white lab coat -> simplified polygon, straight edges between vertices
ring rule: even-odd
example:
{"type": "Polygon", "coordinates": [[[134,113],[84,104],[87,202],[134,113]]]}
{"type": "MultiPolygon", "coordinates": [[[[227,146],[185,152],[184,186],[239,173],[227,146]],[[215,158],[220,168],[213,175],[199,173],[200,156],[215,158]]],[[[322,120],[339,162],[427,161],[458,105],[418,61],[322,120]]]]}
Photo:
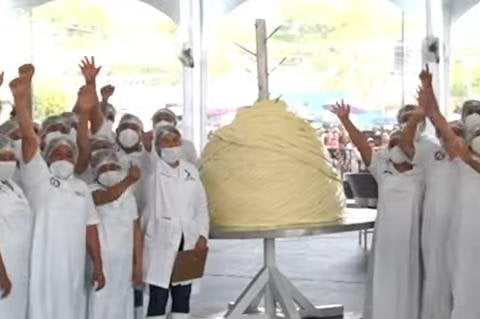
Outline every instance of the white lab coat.
{"type": "Polygon", "coordinates": [[[453,289],[453,309],[451,319],[476,319],[480,318],[480,304],[478,296],[480,289],[480,273],[479,269],[480,261],[480,216],[479,212],[480,192],[480,174],[464,163],[462,162],[459,169],[458,196],[456,201],[458,214],[455,218],[457,221],[453,223],[453,232],[457,238],[453,238],[456,248],[454,249],[456,264],[454,266],[453,289]]]}
{"type": "MultiPolygon", "coordinates": [[[[137,207],[135,199],[132,193],[128,190],[117,201],[96,207],[100,218],[100,223],[98,226],[102,255],[105,276],[107,280],[107,284],[104,289],[97,292],[92,288],[89,295],[89,319],[134,319],[134,314],[133,295],[134,291],[131,283],[132,276],[134,232],[134,222],[138,217],[137,207]]],[[[102,189],[102,186],[96,184],[91,187],[92,191],[102,189]]]]}
{"type": "Polygon", "coordinates": [[[184,250],[192,250],[200,236],[209,237],[209,219],[206,194],[197,170],[193,165],[181,160],[178,168],[173,168],[159,159],[155,171],[146,183],[147,195],[146,207],[142,215],[142,223],[145,235],[144,246],[144,281],[149,284],[168,289],[171,283],[170,281],[174,263],[183,235],[184,239],[184,250]]]}
{"type": "Polygon", "coordinates": [[[375,242],[371,269],[373,270],[368,287],[365,309],[364,318],[369,319],[417,319],[419,314],[420,290],[420,268],[419,243],[420,211],[424,186],[422,171],[415,168],[410,171],[402,173],[398,172],[389,161],[386,150],[380,150],[373,153],[371,164],[369,170],[375,178],[378,184],[379,193],[378,212],[374,238],[375,242]]]}
{"type": "Polygon", "coordinates": [[[0,300],[0,315],[2,318],[15,319],[25,319],[27,314],[28,290],[29,267],[30,257],[30,247],[32,231],[33,217],[30,207],[23,192],[17,184],[11,179],[6,180],[0,179],[0,252],[6,267],[7,274],[12,284],[12,289],[10,295],[6,298],[0,300]]]}
{"type": "Polygon", "coordinates": [[[21,165],[22,179],[25,193],[31,205],[35,220],[34,224],[31,254],[30,298],[29,303],[29,319],[73,319],[84,318],[86,314],[86,278],[85,274],[86,254],[86,226],[98,224],[98,217],[89,188],[85,183],[74,177],[64,180],[60,180],[52,175],[39,151],[29,163],[21,165]]]}
{"type": "Polygon", "coordinates": [[[425,175],[426,183],[421,241],[421,247],[424,272],[421,319],[449,319],[451,314],[451,281],[450,274],[447,264],[447,256],[451,253],[447,248],[449,229],[455,208],[458,171],[458,159],[451,160],[446,152],[438,144],[430,153],[422,164],[425,175]]]}

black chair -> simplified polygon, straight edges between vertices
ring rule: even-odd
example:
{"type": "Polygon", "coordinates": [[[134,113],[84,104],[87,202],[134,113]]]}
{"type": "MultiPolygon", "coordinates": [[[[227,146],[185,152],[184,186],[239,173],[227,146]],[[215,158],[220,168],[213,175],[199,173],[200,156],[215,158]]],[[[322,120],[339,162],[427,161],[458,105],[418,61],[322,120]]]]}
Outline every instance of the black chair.
{"type": "MultiPolygon", "coordinates": [[[[371,174],[367,172],[368,173],[348,173],[344,175],[347,182],[350,186],[357,207],[364,208],[376,208],[378,200],[378,188],[377,184],[375,180],[371,174]]],[[[358,239],[360,247],[361,245],[367,251],[368,238],[368,234],[372,234],[374,230],[360,230],[358,239]]]]}
{"type": "Polygon", "coordinates": [[[354,198],[357,206],[363,208],[376,208],[378,199],[378,189],[376,181],[370,173],[348,173],[344,175],[346,180],[350,186],[354,198]]]}

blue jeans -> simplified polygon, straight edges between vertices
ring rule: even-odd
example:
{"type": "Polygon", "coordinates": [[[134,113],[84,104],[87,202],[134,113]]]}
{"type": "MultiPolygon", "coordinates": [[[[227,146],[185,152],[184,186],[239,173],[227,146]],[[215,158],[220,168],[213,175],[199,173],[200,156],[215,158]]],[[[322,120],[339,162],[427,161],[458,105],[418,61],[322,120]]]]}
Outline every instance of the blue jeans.
{"type": "Polygon", "coordinates": [[[178,286],[173,286],[168,289],[163,288],[152,285],[150,285],[150,299],[148,307],[148,316],[162,316],[166,314],[166,308],[169,296],[170,293],[172,297],[172,306],[171,313],[177,313],[188,314],[190,311],[190,300],[192,285],[178,286]]]}

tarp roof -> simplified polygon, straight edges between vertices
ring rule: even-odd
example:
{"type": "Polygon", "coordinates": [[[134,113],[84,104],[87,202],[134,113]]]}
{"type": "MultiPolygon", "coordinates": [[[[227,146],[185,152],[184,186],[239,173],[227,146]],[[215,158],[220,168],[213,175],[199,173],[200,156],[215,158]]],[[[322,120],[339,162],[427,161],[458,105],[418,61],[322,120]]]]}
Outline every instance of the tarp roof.
{"type": "MultiPolygon", "coordinates": [[[[248,0],[201,0],[204,5],[204,18],[207,19],[211,16],[220,16],[232,10],[239,5],[248,0]]],[[[437,0],[439,1],[443,1],[445,11],[450,12],[453,21],[457,19],[477,4],[480,0],[437,0]]],[[[178,23],[180,14],[179,13],[180,0],[138,0],[150,5],[164,13],[178,23]]],[[[420,0],[390,0],[406,10],[411,11],[424,10],[425,6],[425,2],[420,0]]],[[[29,8],[43,4],[53,0],[2,0],[16,7],[29,8]]]]}

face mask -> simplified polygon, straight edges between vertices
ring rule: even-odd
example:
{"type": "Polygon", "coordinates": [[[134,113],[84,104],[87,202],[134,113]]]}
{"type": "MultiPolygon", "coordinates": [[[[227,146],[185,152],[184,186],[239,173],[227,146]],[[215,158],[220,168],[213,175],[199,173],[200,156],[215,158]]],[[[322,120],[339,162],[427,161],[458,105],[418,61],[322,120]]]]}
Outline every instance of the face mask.
{"type": "Polygon", "coordinates": [[[105,124],[106,128],[108,131],[112,131],[113,130],[113,126],[114,122],[110,120],[107,120],[105,124]]]}
{"type": "Polygon", "coordinates": [[[465,124],[466,130],[471,132],[480,127],[480,115],[476,113],[474,113],[469,115],[468,115],[465,120],[465,124]]]}
{"type": "Polygon", "coordinates": [[[409,158],[408,158],[400,147],[399,145],[395,146],[389,150],[389,157],[391,161],[395,164],[401,164],[407,162],[409,162],[409,158]]]}
{"type": "Polygon", "coordinates": [[[171,148],[162,148],[161,151],[161,158],[166,162],[169,164],[173,164],[177,163],[180,159],[182,152],[181,147],[173,147],[171,148]]]}
{"type": "Polygon", "coordinates": [[[53,175],[58,178],[63,179],[67,179],[72,175],[74,170],[74,166],[71,162],[64,160],[59,160],[61,161],[56,161],[51,164],[50,166],[50,170],[53,175]]]}
{"type": "Polygon", "coordinates": [[[62,132],[58,131],[52,131],[54,132],[47,133],[45,137],[45,145],[47,145],[52,141],[57,138],[64,136],[64,134],[62,132]]]}
{"type": "Polygon", "coordinates": [[[77,139],[77,130],[75,128],[71,128],[69,134],[69,139],[74,142],[76,143],[77,139]]]}
{"type": "Polygon", "coordinates": [[[124,147],[127,148],[131,148],[138,144],[140,140],[140,136],[139,135],[135,130],[131,129],[125,129],[119,133],[118,139],[120,144],[124,147]]]}
{"type": "Polygon", "coordinates": [[[0,179],[11,179],[13,176],[15,172],[16,168],[16,162],[14,161],[0,161],[0,179]]]}
{"type": "Polygon", "coordinates": [[[159,128],[169,126],[173,126],[175,125],[171,122],[165,121],[166,120],[162,120],[158,122],[154,125],[154,129],[156,132],[159,128]]]}
{"type": "Polygon", "coordinates": [[[21,159],[23,158],[22,153],[22,140],[20,139],[13,141],[13,151],[17,159],[21,159]]]}
{"type": "Polygon", "coordinates": [[[98,180],[98,182],[102,185],[106,187],[111,187],[117,184],[122,181],[125,177],[125,173],[121,171],[108,171],[99,175],[98,180]]]}
{"type": "Polygon", "coordinates": [[[476,154],[480,155],[480,136],[476,136],[478,137],[473,138],[471,142],[470,143],[472,149],[476,154]]]}

